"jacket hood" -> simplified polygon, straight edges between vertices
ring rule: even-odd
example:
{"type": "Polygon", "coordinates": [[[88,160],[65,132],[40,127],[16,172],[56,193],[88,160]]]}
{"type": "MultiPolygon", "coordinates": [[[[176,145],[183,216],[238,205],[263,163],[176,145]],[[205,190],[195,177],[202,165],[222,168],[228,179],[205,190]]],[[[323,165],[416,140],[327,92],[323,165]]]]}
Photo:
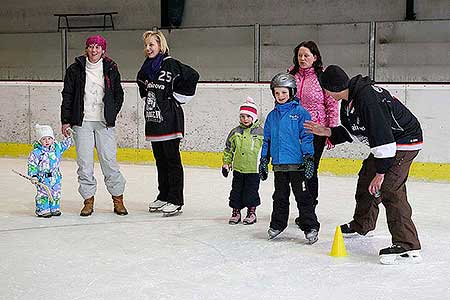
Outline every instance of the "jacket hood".
{"type": "Polygon", "coordinates": [[[349,100],[354,99],[358,96],[361,91],[367,86],[373,85],[374,81],[369,78],[368,76],[363,77],[362,75],[358,75],[350,79],[349,84],[349,100]]]}

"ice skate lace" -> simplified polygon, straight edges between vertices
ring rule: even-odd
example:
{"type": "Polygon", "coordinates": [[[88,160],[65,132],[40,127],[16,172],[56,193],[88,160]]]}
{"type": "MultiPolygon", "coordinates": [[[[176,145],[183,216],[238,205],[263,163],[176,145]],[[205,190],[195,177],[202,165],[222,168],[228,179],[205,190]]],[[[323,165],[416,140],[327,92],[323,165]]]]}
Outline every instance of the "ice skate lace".
{"type": "Polygon", "coordinates": [[[256,215],[255,214],[256,209],[252,207],[248,209],[247,213],[246,218],[250,218],[252,215],[256,215]]]}
{"type": "Polygon", "coordinates": [[[394,249],[403,248],[401,246],[394,244],[390,246],[389,249],[394,249]]]}

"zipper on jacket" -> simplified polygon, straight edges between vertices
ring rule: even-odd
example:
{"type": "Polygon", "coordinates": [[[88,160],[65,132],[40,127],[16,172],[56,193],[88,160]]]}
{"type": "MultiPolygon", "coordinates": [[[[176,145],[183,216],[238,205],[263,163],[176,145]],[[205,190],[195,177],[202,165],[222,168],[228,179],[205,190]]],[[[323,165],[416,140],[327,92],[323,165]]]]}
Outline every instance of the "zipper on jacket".
{"type": "Polygon", "coordinates": [[[300,102],[302,99],[302,92],[304,84],[305,78],[305,76],[302,76],[301,84],[299,93],[300,97],[300,102]]]}

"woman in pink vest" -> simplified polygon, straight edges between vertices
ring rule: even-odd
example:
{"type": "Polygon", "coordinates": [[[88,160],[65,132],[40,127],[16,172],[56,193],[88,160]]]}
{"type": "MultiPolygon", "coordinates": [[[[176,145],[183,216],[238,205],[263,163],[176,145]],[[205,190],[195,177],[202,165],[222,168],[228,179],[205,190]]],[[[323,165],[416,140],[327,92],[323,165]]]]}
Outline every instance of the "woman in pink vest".
{"type": "MultiPolygon", "coordinates": [[[[308,111],[311,116],[311,120],[327,127],[337,127],[339,120],[339,113],[338,102],[324,92],[320,85],[318,78],[322,71],[323,67],[321,55],[317,45],[314,41],[303,41],[294,49],[293,64],[287,71],[296,78],[297,86],[297,92],[296,96],[300,99],[302,106],[308,111]]],[[[318,191],[318,180],[317,171],[319,164],[326,143],[330,150],[333,146],[325,137],[314,135],[314,153],[315,169],[313,177],[307,181],[307,186],[315,200],[315,205],[317,205],[318,191]]]]}

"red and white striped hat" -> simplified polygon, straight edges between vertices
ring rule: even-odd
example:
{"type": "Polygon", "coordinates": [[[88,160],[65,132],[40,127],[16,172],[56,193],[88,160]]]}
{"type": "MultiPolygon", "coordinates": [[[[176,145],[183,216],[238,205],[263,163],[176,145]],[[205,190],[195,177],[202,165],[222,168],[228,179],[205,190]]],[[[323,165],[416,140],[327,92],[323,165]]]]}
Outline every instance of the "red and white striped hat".
{"type": "Polygon", "coordinates": [[[240,114],[246,114],[252,117],[253,121],[256,121],[258,118],[258,114],[257,107],[254,101],[251,97],[247,97],[246,102],[240,106],[240,114]]]}

